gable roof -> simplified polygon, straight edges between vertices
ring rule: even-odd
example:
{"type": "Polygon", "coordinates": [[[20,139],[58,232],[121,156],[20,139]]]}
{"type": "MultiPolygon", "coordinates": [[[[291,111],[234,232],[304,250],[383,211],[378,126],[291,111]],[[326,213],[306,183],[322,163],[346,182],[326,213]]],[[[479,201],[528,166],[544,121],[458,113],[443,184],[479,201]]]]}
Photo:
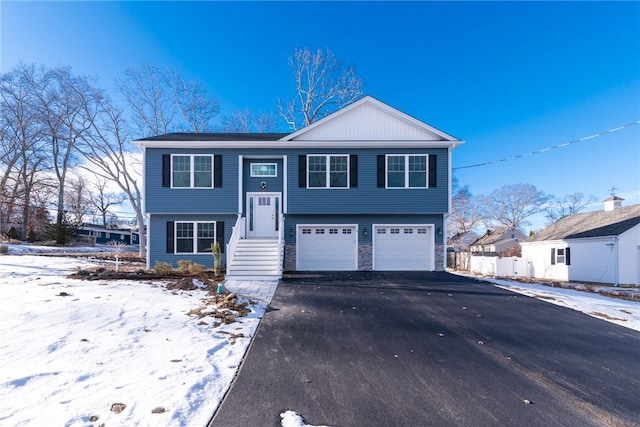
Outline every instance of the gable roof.
{"type": "Polygon", "coordinates": [[[468,231],[464,232],[459,232],[452,236],[448,239],[448,244],[452,244],[462,240],[466,238],[474,238],[474,241],[477,240],[478,236],[476,232],[471,231],[468,231]]]}
{"type": "Polygon", "coordinates": [[[592,237],[613,236],[618,236],[636,225],[640,224],[640,205],[632,205],[634,206],[623,207],[610,211],[601,211],[582,213],[567,216],[559,220],[535,234],[527,239],[525,243],[553,240],[572,239],[592,237]]]}
{"type": "Polygon", "coordinates": [[[493,244],[502,240],[510,240],[512,237],[503,238],[505,233],[513,233],[517,234],[516,238],[522,238],[527,237],[522,232],[514,228],[505,227],[501,228],[498,228],[494,230],[487,230],[487,232],[469,245],[472,246],[485,245],[489,245],[493,244]]]}
{"type": "Polygon", "coordinates": [[[307,148],[311,147],[334,148],[368,148],[393,146],[395,148],[455,148],[464,142],[385,104],[369,95],[359,100],[293,133],[173,133],[139,139],[133,142],[139,147],[158,148],[237,148],[242,149],[265,148],[307,148]]]}
{"type": "Polygon", "coordinates": [[[371,141],[386,139],[391,127],[394,139],[403,140],[446,142],[454,146],[463,144],[458,138],[450,135],[382,102],[368,95],[319,120],[287,136],[282,140],[305,140],[310,141],[340,138],[345,138],[345,130],[349,130],[346,136],[349,140],[371,141]],[[334,126],[336,131],[330,132],[334,126]],[[347,122],[347,127],[341,124],[347,122]]]}

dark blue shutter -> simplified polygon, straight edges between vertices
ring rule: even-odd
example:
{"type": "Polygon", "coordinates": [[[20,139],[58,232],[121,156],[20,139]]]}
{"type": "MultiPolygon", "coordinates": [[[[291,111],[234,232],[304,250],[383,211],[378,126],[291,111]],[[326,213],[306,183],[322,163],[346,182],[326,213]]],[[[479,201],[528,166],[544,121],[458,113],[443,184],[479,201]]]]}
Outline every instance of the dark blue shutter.
{"type": "Polygon", "coordinates": [[[357,187],[358,183],[358,163],[357,165],[358,156],[356,155],[350,155],[350,160],[349,158],[350,166],[350,181],[349,185],[352,189],[353,188],[357,187]]]}
{"type": "Polygon", "coordinates": [[[169,220],[166,224],[166,252],[169,253],[174,253],[174,222],[169,220]]]}
{"type": "Polygon", "coordinates": [[[222,155],[214,155],[214,188],[218,188],[222,187],[222,155]]]}
{"type": "Polygon", "coordinates": [[[171,181],[171,156],[167,154],[163,155],[162,156],[162,186],[165,187],[170,187],[171,181]]]}
{"type": "Polygon", "coordinates": [[[556,263],[555,248],[551,248],[551,265],[555,265],[556,263]]]}
{"type": "Polygon", "coordinates": [[[225,245],[224,226],[224,222],[220,221],[219,221],[217,222],[216,223],[216,241],[219,245],[220,247],[221,253],[225,253],[225,245]]]}
{"type": "Polygon", "coordinates": [[[428,187],[436,187],[437,185],[437,156],[435,155],[430,155],[428,156],[429,162],[429,178],[428,187]]]}
{"type": "Polygon", "coordinates": [[[306,155],[299,155],[299,163],[298,167],[299,173],[299,188],[306,188],[307,182],[306,183],[307,167],[307,162],[306,155]]]}
{"type": "Polygon", "coordinates": [[[378,155],[377,158],[377,187],[380,188],[384,188],[385,186],[385,155],[378,155]]]}
{"type": "Polygon", "coordinates": [[[566,265],[570,265],[570,249],[568,246],[565,250],[565,263],[566,265]]]}

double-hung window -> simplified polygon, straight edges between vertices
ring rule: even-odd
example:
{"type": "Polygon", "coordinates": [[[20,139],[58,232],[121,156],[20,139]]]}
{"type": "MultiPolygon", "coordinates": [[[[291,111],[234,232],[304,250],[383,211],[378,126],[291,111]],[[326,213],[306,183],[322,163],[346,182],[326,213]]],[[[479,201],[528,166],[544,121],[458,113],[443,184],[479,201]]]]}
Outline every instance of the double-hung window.
{"type": "Polygon", "coordinates": [[[427,155],[386,155],[386,169],[387,173],[386,180],[386,188],[427,188],[428,178],[427,159],[427,155]]]}
{"type": "Polygon", "coordinates": [[[172,155],[171,160],[172,160],[171,175],[173,188],[213,188],[213,155],[172,155]]]}
{"type": "Polygon", "coordinates": [[[349,184],[349,155],[307,155],[308,167],[308,188],[348,188],[349,184]]]}
{"type": "Polygon", "coordinates": [[[215,240],[216,227],[214,222],[175,222],[175,253],[211,253],[211,247],[215,240]]]}

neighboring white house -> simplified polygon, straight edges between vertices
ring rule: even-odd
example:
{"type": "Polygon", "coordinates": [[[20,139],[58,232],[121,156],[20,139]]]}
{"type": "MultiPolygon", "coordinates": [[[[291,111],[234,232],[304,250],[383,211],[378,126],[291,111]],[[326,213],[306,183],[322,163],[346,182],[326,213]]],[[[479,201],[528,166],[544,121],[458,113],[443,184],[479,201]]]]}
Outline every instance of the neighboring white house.
{"type": "Polygon", "coordinates": [[[522,257],[532,262],[532,277],[563,281],[577,281],[632,285],[640,285],[640,205],[621,207],[621,198],[613,196],[604,201],[605,209],[601,211],[576,214],[564,217],[521,243],[522,249],[522,257]]]}
{"type": "Polygon", "coordinates": [[[519,230],[515,228],[501,228],[494,230],[487,230],[485,234],[468,246],[473,255],[491,254],[495,254],[499,255],[503,253],[508,249],[513,248],[518,248],[520,243],[528,237],[519,230]]]}

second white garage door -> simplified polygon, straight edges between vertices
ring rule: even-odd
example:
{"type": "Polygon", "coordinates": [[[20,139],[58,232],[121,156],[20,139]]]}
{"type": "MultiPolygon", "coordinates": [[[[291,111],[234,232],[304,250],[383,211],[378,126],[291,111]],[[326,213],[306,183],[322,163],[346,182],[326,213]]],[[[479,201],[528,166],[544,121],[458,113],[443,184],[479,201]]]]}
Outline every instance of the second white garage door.
{"type": "Polygon", "coordinates": [[[299,225],[297,235],[297,271],[357,271],[357,226],[333,225],[320,226],[322,225],[306,226],[299,225]]]}
{"type": "Polygon", "coordinates": [[[373,269],[380,271],[429,271],[434,270],[434,241],[432,225],[374,225],[373,248],[373,269]]]}

